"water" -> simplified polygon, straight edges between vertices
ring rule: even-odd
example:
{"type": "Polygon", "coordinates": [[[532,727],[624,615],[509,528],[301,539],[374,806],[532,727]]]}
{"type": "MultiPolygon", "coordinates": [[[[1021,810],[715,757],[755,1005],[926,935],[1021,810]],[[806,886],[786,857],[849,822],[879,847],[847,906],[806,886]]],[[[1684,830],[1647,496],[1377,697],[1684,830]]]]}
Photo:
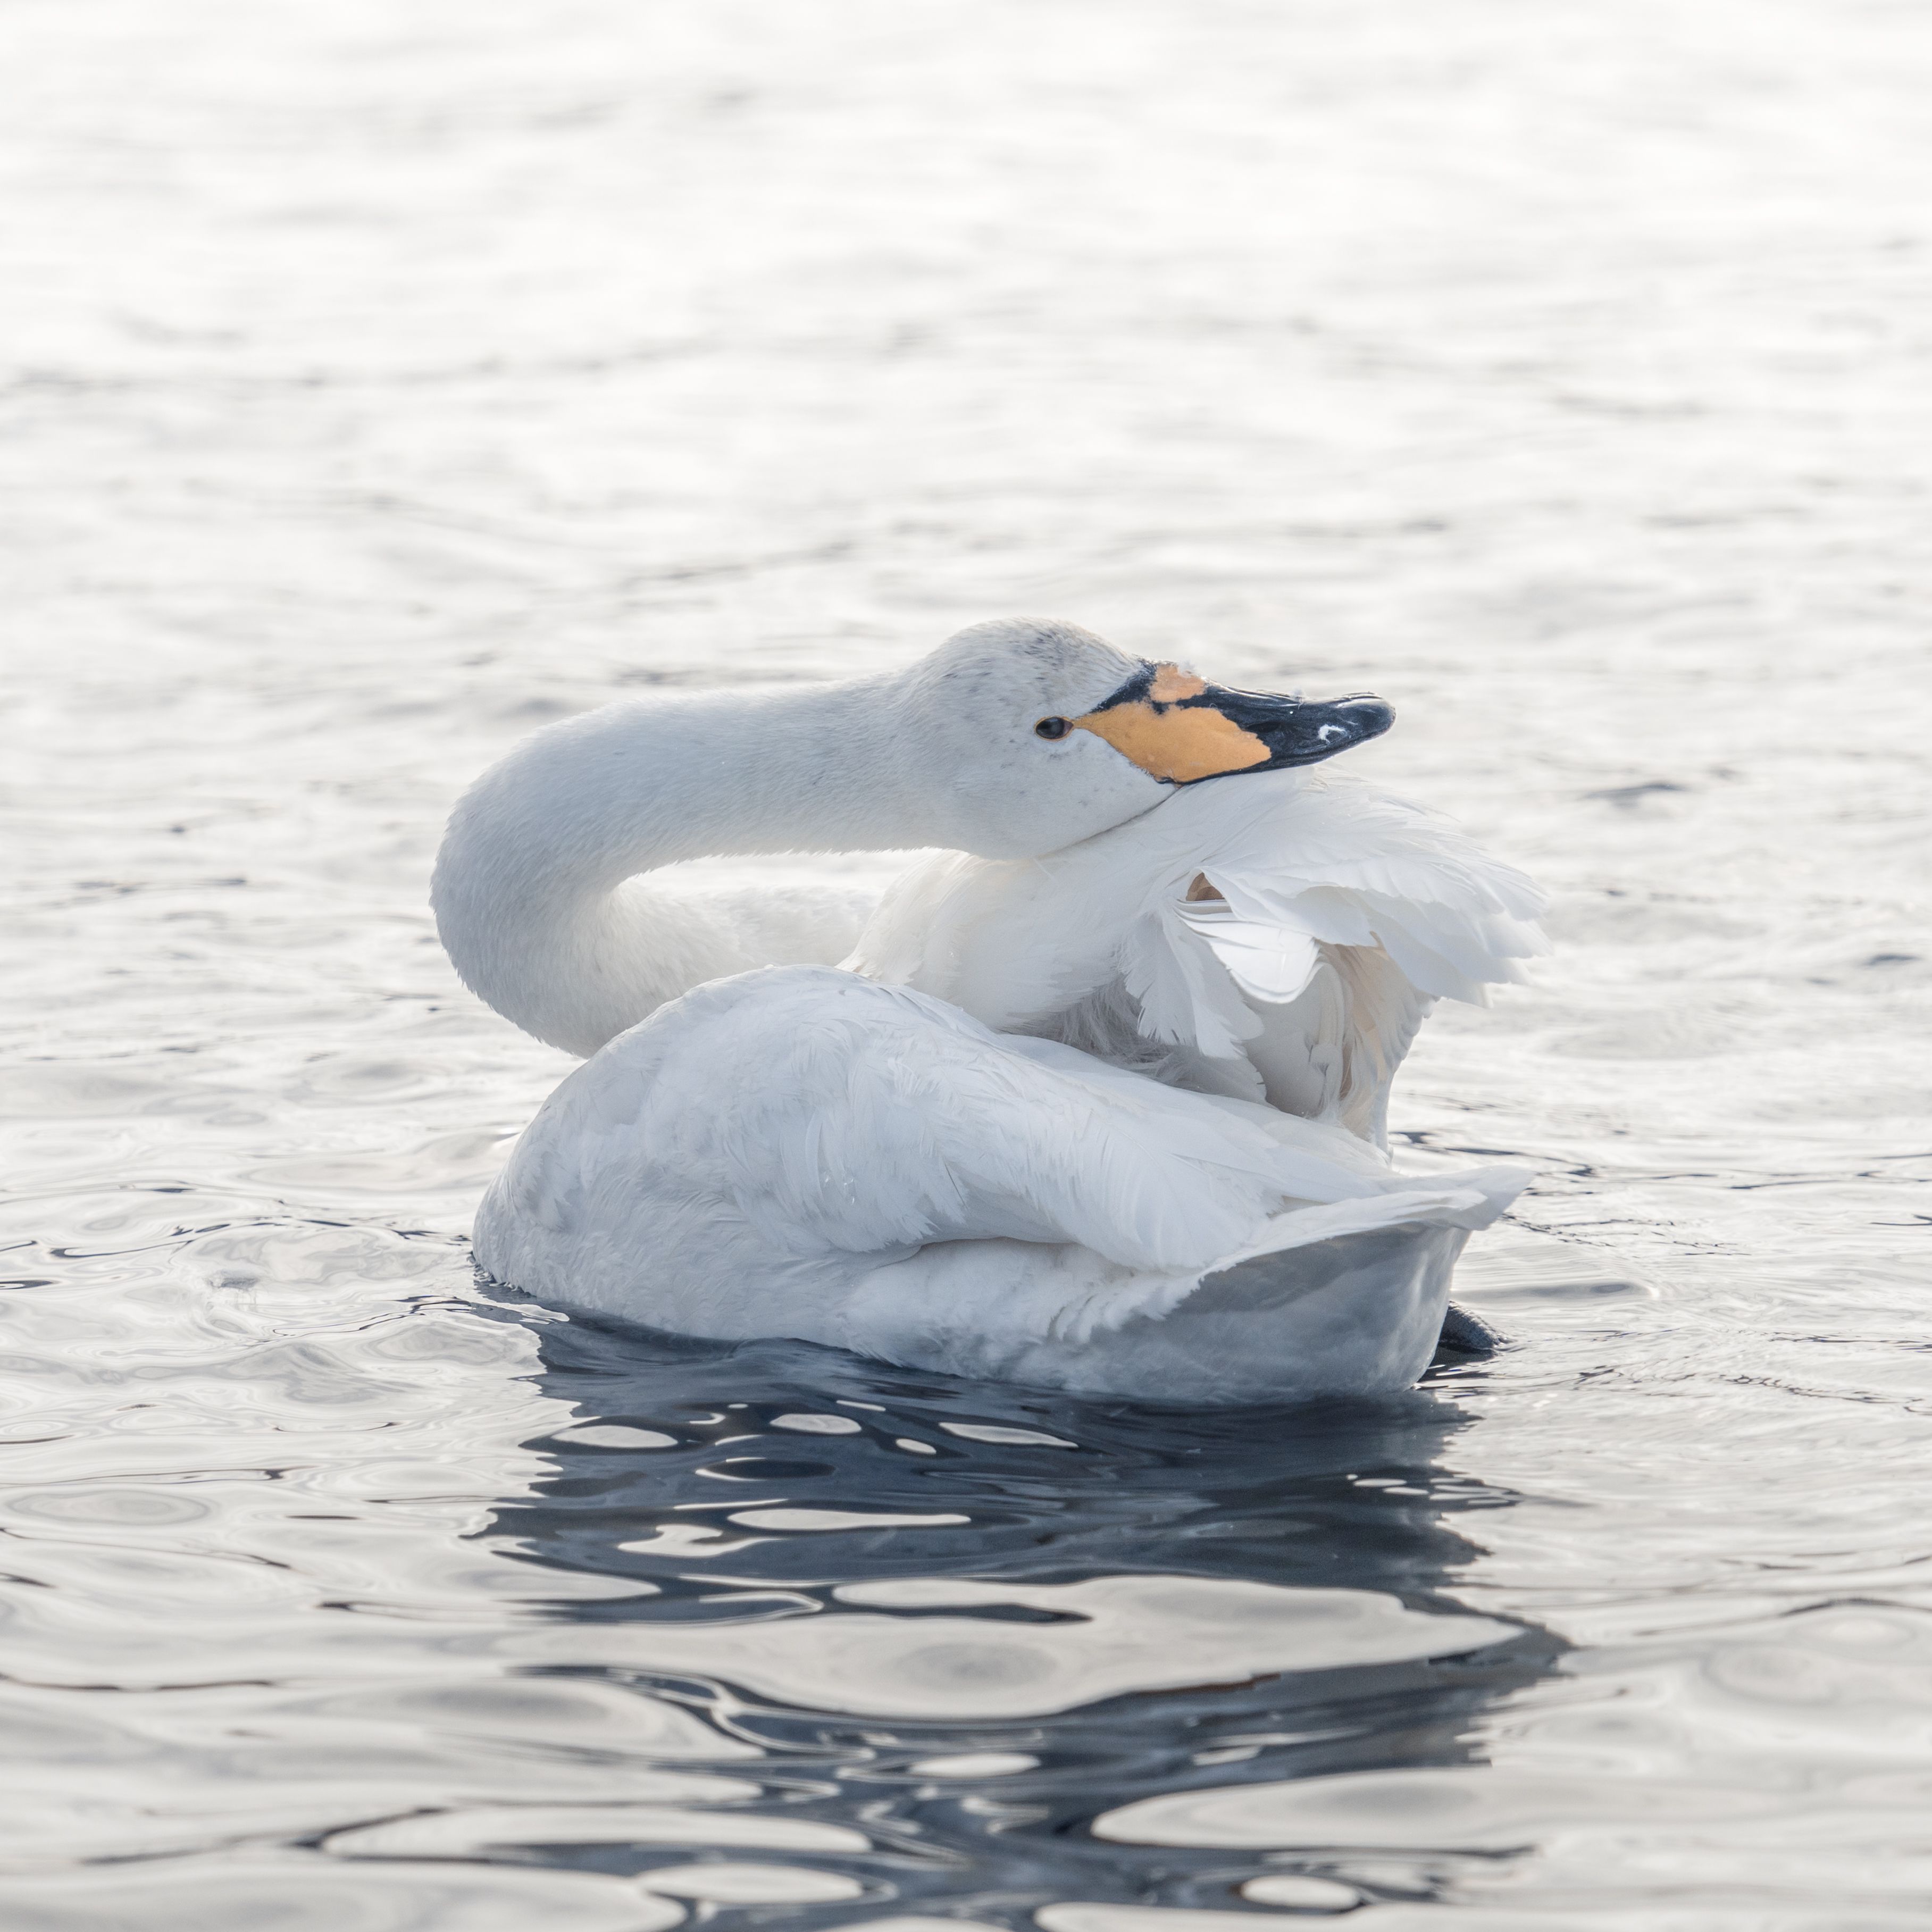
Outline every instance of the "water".
{"type": "Polygon", "coordinates": [[[1,25],[7,845],[4,1413],[4,1914],[12,1928],[626,1932],[692,1920],[834,1928],[920,1916],[1049,1932],[1212,1932],[1230,1914],[1398,1928],[1916,1928],[1932,1912],[1932,1454],[1925,522],[1932,443],[1932,26],[1881,0],[1441,4],[494,4],[15,0],[1,25]],[[1376,1408],[1187,1415],[944,1382],[792,1347],[674,1352],[484,1293],[463,1239],[487,1175],[566,1062],[477,1008],[452,982],[423,904],[440,817],[466,780],[534,724],[642,683],[816,676],[902,662],[968,620],[1048,610],[1246,684],[1383,692],[1400,721],[1354,767],[1449,810],[1552,888],[1562,950],[1534,988],[1433,1023],[1396,1092],[1408,1159],[1525,1158],[1543,1178],[1460,1279],[1514,1346],[1376,1408]]]}

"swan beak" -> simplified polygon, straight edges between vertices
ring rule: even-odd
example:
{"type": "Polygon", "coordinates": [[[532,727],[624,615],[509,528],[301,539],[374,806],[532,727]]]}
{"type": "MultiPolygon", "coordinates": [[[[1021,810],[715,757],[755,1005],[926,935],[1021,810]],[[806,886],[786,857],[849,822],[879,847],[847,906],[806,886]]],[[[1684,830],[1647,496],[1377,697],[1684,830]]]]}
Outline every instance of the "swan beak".
{"type": "Polygon", "coordinates": [[[1360,694],[1322,704],[1216,686],[1172,664],[1148,665],[1094,710],[1070,722],[1102,738],[1150,776],[1179,785],[1238,772],[1270,770],[1320,761],[1388,731],[1394,720],[1392,708],[1376,697],[1360,694]]]}

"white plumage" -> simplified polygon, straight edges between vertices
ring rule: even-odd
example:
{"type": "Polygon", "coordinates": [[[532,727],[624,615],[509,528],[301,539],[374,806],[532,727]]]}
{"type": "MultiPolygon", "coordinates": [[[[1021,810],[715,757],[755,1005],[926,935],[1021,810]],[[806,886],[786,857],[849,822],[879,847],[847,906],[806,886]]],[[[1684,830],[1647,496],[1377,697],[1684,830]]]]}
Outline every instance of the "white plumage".
{"type": "Polygon", "coordinates": [[[790,1336],[952,1372],[1192,1402],[1381,1390],[1412,1382],[1430,1358],[1462,1243],[1504,1208],[1527,1177],[1494,1166],[1424,1178],[1397,1175],[1384,1152],[1390,1082],[1435,998],[1477,999],[1541,946],[1535,890],[1437,819],[1304,763],[1382,727],[1366,713],[1233,694],[1144,666],[1071,626],[1016,622],[977,627],[900,677],[784,694],[641,700],[542,733],[478,783],[453,818],[435,889],[443,938],[469,984],[528,1029],[591,1055],[544,1106],[478,1211],[475,1252],[490,1274],[561,1305],[715,1338],[790,1336]],[[856,938],[852,896],[735,904],[668,895],[633,876],[683,857],[778,849],[888,849],[950,845],[894,883],[856,938]],[[1150,770],[1181,736],[1193,758],[1241,760],[1209,782],[1168,783],[1150,770]]]}
{"type": "Polygon", "coordinates": [[[1437,818],[1351,780],[1288,769],[1183,788],[1154,812],[1043,858],[997,862],[947,853],[916,868],[890,889],[848,964],[874,978],[914,986],[958,1005],[995,1029],[1056,1038],[1159,1070],[1190,1084],[1342,1125],[1385,1145],[1384,1112],[1392,1076],[1436,997],[1485,1004],[1485,984],[1520,979],[1520,960],[1543,950],[1536,889],[1437,818]]]}

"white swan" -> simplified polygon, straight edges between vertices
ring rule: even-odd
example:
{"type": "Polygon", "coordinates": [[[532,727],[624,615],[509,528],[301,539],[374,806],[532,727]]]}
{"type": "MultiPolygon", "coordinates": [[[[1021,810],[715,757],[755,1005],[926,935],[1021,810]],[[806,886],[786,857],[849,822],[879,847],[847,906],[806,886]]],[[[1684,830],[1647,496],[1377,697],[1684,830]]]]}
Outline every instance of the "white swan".
{"type": "Polygon", "coordinates": [[[1514,1168],[1399,1177],[1383,1151],[1389,1083],[1435,996],[1474,999],[1541,946],[1535,889],[1436,820],[1360,785],[1299,770],[1388,728],[1388,707],[1366,698],[1324,705],[1222,690],[1172,665],[1149,666],[1070,625],[1014,620],[975,626],[904,673],[824,687],[657,697],[615,705],[538,732],[482,778],[455,808],[432,894],[442,941],[467,986],[526,1031],[587,1057],[540,1110],[478,1210],[474,1252],[488,1274],[550,1302],[698,1336],[796,1336],[911,1365],[1096,1391],[1199,1402],[1390,1390],[1411,1384],[1430,1360],[1462,1244],[1503,1210],[1528,1177],[1514,1168]],[[694,893],[635,876],[704,855],[948,848],[899,880],[870,916],[851,893],[694,893]]]}

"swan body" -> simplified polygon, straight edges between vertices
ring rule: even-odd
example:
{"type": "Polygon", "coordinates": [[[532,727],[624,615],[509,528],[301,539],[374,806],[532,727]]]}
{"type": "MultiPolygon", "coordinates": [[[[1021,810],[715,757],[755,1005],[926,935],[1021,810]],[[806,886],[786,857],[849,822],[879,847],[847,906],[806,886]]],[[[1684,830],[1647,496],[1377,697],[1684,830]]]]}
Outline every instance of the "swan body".
{"type": "Polygon", "coordinates": [[[1222,692],[1172,667],[1148,667],[1073,626],[1017,621],[976,627],[898,676],[785,692],[640,700],[552,728],[514,751],[459,804],[439,860],[434,898],[443,940],[468,984],[528,1031],[588,1056],[539,1111],[478,1212],[474,1251],[489,1275],[563,1306],[722,1340],[785,1335],[947,1372],[1172,1400],[1230,1401],[1390,1390],[1412,1383],[1432,1354],[1462,1244],[1503,1210],[1528,1177],[1512,1167],[1404,1177],[1386,1157],[1386,1110],[1394,1073],[1435,998],[1477,999],[1541,946],[1534,889],[1436,819],[1308,766],[1387,725],[1375,700],[1324,706],[1222,692]],[[940,847],[885,892],[707,892],[640,876],[701,855],[940,847]]]}

